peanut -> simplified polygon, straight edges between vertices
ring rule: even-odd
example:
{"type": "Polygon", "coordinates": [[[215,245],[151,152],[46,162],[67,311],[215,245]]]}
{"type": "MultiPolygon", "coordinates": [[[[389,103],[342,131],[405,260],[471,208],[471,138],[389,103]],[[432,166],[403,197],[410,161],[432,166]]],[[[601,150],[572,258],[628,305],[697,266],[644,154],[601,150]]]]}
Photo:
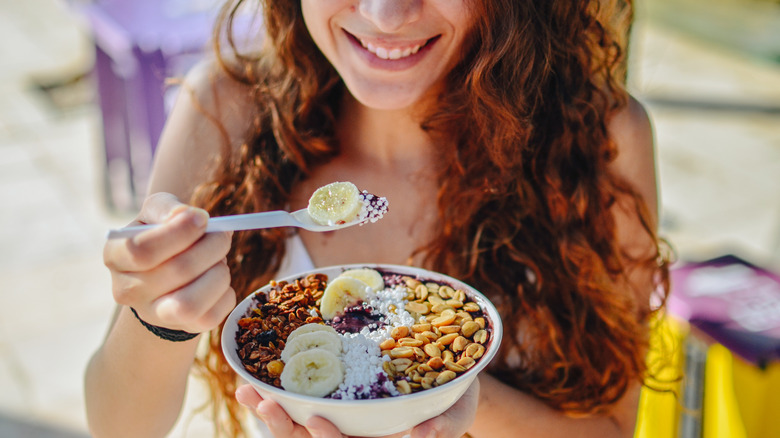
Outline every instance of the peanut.
{"type": "Polygon", "coordinates": [[[413,302],[408,302],[405,306],[406,310],[411,313],[416,313],[422,315],[428,314],[430,310],[427,305],[421,303],[413,302]]]}
{"type": "Polygon", "coordinates": [[[471,321],[466,321],[460,329],[463,336],[467,338],[471,338],[480,328],[477,322],[471,321]]]}
{"type": "Polygon", "coordinates": [[[441,385],[450,381],[456,377],[456,373],[450,370],[447,370],[440,373],[435,380],[438,385],[441,385]]]}
{"type": "Polygon", "coordinates": [[[469,302],[464,304],[463,309],[464,310],[468,312],[477,312],[481,310],[480,306],[476,303],[472,302],[469,302]]]}
{"type": "Polygon", "coordinates": [[[444,363],[444,366],[449,370],[457,373],[461,373],[466,371],[466,368],[463,366],[455,362],[449,361],[444,363]]]}
{"type": "Polygon", "coordinates": [[[397,372],[401,372],[405,371],[408,367],[412,365],[413,362],[410,359],[406,358],[398,358],[396,359],[392,359],[390,362],[393,364],[394,368],[397,372]]]}
{"type": "Polygon", "coordinates": [[[422,284],[420,281],[410,277],[406,276],[402,278],[404,280],[407,287],[411,289],[415,289],[418,285],[422,284]]]}
{"type": "Polygon", "coordinates": [[[468,370],[469,369],[476,364],[476,362],[473,358],[466,356],[462,356],[456,363],[461,366],[468,370]]]}
{"type": "MultiPolygon", "coordinates": [[[[397,342],[399,346],[410,347],[418,347],[423,345],[424,343],[423,341],[412,338],[405,337],[398,340],[397,342]]],[[[381,344],[380,347],[381,349],[381,344]]]]}
{"type": "Polygon", "coordinates": [[[389,361],[383,361],[382,366],[383,369],[388,376],[393,377],[396,373],[396,369],[394,365],[389,361]]]}
{"type": "Polygon", "coordinates": [[[464,350],[469,343],[470,343],[469,340],[462,336],[457,336],[452,343],[450,347],[451,350],[456,353],[464,350]]]}
{"type": "Polygon", "coordinates": [[[428,323],[419,323],[421,324],[416,324],[412,325],[412,332],[417,333],[423,333],[427,331],[431,331],[432,325],[428,323]]]}
{"type": "Polygon", "coordinates": [[[392,358],[411,358],[414,354],[412,347],[396,347],[389,351],[392,358]]]}
{"type": "Polygon", "coordinates": [[[432,369],[436,370],[440,369],[445,366],[445,365],[443,361],[440,357],[432,357],[427,363],[427,365],[431,367],[432,369]]]}
{"type": "Polygon", "coordinates": [[[431,322],[431,324],[437,327],[445,326],[450,325],[455,321],[456,317],[454,312],[450,314],[443,312],[441,316],[434,318],[431,322]]]}
{"type": "Polygon", "coordinates": [[[486,330],[485,329],[481,329],[475,333],[473,337],[474,341],[480,343],[480,344],[484,344],[487,342],[488,338],[488,334],[486,330]]]}
{"type": "Polygon", "coordinates": [[[423,350],[428,356],[432,358],[441,357],[441,350],[434,344],[429,343],[429,344],[424,345],[423,350]]]}
{"type": "Polygon", "coordinates": [[[381,350],[392,350],[395,346],[396,348],[396,342],[392,337],[381,342],[379,346],[381,350]]]}
{"type": "Polygon", "coordinates": [[[394,327],[391,331],[391,337],[395,340],[397,340],[408,336],[409,335],[409,331],[408,327],[404,326],[397,326],[399,327],[394,327]]]}
{"type": "Polygon", "coordinates": [[[458,333],[461,329],[461,326],[456,324],[457,325],[450,325],[438,327],[442,334],[458,333]]]}
{"type": "Polygon", "coordinates": [[[429,292],[428,288],[421,284],[414,289],[416,299],[423,301],[424,301],[428,298],[429,292]]]}

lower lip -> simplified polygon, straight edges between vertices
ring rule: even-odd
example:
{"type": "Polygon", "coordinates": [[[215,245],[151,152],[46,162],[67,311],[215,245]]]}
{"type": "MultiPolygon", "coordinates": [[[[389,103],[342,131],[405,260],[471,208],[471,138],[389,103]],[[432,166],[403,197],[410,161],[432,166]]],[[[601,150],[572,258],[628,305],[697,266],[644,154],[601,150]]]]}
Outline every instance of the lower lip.
{"type": "Polygon", "coordinates": [[[390,59],[384,59],[380,58],[362,46],[358,39],[345,31],[348,40],[355,49],[358,54],[370,67],[382,70],[393,71],[400,71],[408,69],[420,63],[433,46],[438,40],[439,37],[435,37],[430,40],[414,54],[409,56],[394,60],[390,59]]]}

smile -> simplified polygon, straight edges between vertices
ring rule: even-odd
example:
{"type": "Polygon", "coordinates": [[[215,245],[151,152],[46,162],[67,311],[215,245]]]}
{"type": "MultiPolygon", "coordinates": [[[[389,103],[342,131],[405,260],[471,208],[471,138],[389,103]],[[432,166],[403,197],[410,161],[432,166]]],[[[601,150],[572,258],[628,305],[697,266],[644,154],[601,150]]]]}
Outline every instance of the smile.
{"type": "Polygon", "coordinates": [[[389,48],[378,46],[360,39],[359,40],[362,46],[381,59],[390,60],[395,60],[408,57],[418,52],[428,42],[421,44],[415,44],[417,45],[401,48],[398,47],[394,48],[389,48]]]}
{"type": "Polygon", "coordinates": [[[430,45],[440,37],[438,36],[422,41],[393,44],[375,41],[370,41],[357,36],[345,31],[346,35],[369,53],[382,60],[389,61],[402,60],[411,57],[430,45]]]}

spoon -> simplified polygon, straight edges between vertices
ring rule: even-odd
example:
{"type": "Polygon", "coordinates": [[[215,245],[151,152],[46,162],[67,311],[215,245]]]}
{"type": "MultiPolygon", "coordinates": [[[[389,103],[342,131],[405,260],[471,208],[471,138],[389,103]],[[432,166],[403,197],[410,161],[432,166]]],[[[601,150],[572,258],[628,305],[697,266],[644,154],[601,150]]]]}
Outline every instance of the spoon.
{"type": "MultiPolygon", "coordinates": [[[[205,232],[233,231],[282,227],[286,226],[303,228],[310,231],[323,232],[337,230],[367,222],[366,218],[362,220],[358,218],[352,221],[341,224],[329,225],[317,224],[309,214],[306,208],[291,213],[286,211],[274,211],[215,217],[209,218],[205,232]]],[[[106,238],[110,239],[131,237],[141,232],[158,227],[161,224],[146,224],[109,230],[106,238]]]]}

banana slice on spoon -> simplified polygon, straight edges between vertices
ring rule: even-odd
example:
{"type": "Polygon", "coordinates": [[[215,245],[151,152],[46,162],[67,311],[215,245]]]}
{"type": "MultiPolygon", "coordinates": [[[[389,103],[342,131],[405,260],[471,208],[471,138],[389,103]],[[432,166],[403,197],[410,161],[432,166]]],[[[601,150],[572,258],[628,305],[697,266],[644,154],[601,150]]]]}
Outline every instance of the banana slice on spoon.
{"type": "Polygon", "coordinates": [[[358,218],[364,203],[360,197],[360,192],[354,184],[350,182],[334,182],[319,188],[312,194],[308,204],[307,210],[312,219],[316,222],[323,225],[337,225],[353,221],[358,218]]]}

